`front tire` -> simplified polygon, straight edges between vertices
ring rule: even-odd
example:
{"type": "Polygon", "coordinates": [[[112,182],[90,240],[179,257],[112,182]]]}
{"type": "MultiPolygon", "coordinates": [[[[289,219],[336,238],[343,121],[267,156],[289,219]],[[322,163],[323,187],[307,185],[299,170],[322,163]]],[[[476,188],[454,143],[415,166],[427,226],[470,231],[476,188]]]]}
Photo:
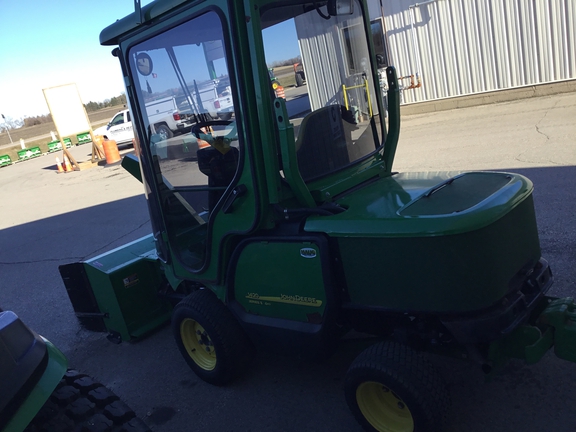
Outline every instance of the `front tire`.
{"type": "Polygon", "coordinates": [[[175,306],[172,319],[172,330],[178,347],[185,360],[198,377],[207,382],[214,385],[225,385],[238,376],[244,369],[252,356],[253,350],[252,344],[238,322],[222,302],[216,298],[212,292],[206,289],[202,289],[192,293],[175,306]]]}
{"type": "Polygon", "coordinates": [[[345,394],[347,403],[357,420],[366,431],[391,432],[441,432],[450,402],[449,394],[442,379],[430,363],[418,353],[403,345],[392,342],[376,343],[360,354],[350,367],[345,380],[345,394]]]}

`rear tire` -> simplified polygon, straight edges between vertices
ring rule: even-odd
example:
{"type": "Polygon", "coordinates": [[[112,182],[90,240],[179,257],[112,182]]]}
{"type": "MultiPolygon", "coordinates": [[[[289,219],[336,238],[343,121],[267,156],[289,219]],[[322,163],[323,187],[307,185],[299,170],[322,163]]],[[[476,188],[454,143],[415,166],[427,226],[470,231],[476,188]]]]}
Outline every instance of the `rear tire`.
{"type": "Polygon", "coordinates": [[[221,301],[210,291],[205,288],[192,293],[175,306],[172,319],[172,330],[178,347],[185,360],[198,377],[207,382],[214,385],[225,385],[238,376],[248,364],[254,350],[253,345],[236,319],[221,301]]]}
{"type": "Polygon", "coordinates": [[[384,342],[375,344],[363,352],[354,360],[347,373],[345,381],[345,393],[347,404],[357,420],[366,431],[391,432],[441,432],[450,403],[449,395],[443,380],[429,361],[416,352],[405,346],[394,342],[384,342]]]}
{"type": "Polygon", "coordinates": [[[24,432],[99,432],[103,431],[114,432],[151,432],[150,428],[124,403],[110,390],[86,375],[69,369],[47,401],[27,427],[24,432]]]}

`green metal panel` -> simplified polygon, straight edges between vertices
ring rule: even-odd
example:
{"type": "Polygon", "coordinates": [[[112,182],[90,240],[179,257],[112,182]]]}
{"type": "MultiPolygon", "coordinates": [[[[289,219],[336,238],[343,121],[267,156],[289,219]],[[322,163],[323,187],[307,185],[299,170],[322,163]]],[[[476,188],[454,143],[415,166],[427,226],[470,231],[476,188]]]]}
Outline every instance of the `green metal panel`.
{"type": "Polygon", "coordinates": [[[12,161],[9,155],[0,155],[0,167],[1,167],[13,164],[12,163],[12,161]]]}
{"type": "Polygon", "coordinates": [[[23,431],[48,399],[66,372],[68,364],[66,357],[50,342],[44,339],[48,352],[48,363],[41,378],[21,405],[2,432],[19,432],[23,431]]]}
{"type": "Polygon", "coordinates": [[[242,251],[236,267],[234,283],[234,295],[236,299],[248,313],[270,317],[306,322],[313,320],[319,321],[324,314],[326,299],[320,251],[317,245],[311,242],[291,241],[263,241],[248,244],[242,251]]]}
{"type": "Polygon", "coordinates": [[[91,142],[91,137],[89,132],[83,132],[85,133],[77,134],[77,139],[78,145],[85,144],[91,142]]]}
{"type": "Polygon", "coordinates": [[[162,282],[159,264],[157,260],[153,236],[149,235],[136,241],[86,261],[85,268],[100,311],[108,315],[103,319],[108,330],[119,333],[124,341],[139,337],[170,319],[171,307],[168,301],[157,298],[158,290],[162,282]]]}
{"type": "Polygon", "coordinates": [[[364,238],[343,236],[338,239],[350,298],[354,304],[375,306],[398,311],[463,312],[479,310],[493,305],[507,293],[513,277],[529,263],[535,264],[541,255],[532,198],[528,196],[524,202],[491,225],[460,234],[382,238],[368,236],[364,238]]]}
{"type": "Polygon", "coordinates": [[[54,140],[56,141],[52,141],[47,144],[48,146],[48,152],[53,152],[63,149],[59,140],[54,140]]]}
{"type": "Polygon", "coordinates": [[[40,148],[41,147],[32,147],[28,149],[24,149],[17,152],[20,161],[21,160],[26,160],[32,158],[37,157],[42,155],[40,148]]]}

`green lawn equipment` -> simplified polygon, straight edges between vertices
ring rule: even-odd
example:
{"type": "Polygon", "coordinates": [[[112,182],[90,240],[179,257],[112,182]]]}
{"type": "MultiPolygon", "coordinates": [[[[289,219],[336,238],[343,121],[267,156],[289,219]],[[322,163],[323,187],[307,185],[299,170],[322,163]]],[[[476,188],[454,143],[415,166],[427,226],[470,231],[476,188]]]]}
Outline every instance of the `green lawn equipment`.
{"type": "Polygon", "coordinates": [[[0,310],[0,381],[1,385],[0,400],[0,432],[94,432],[101,431],[118,432],[122,431],[149,432],[149,428],[137,417],[133,411],[112,392],[86,375],[67,368],[68,362],[65,356],[51,343],[26,326],[14,312],[0,310]]]}
{"type": "Polygon", "coordinates": [[[547,297],[553,274],[541,255],[530,180],[518,174],[495,172],[395,173],[392,169],[400,128],[399,88],[395,68],[386,68],[389,116],[385,117],[365,0],[246,0],[242,2],[156,0],[103,30],[99,40],[120,60],[139,144],[136,157],[126,157],[122,164],[143,182],[153,228],[150,236],[90,260],[61,267],[62,276],[78,317],[89,328],[105,330],[114,341],[135,339],[170,319],[177,347],[195,373],[207,382],[223,386],[243,371],[258,345],[321,359],[334,351],[343,335],[356,331],[378,339],[351,364],[345,380],[345,397],[352,412],[367,431],[441,431],[450,401],[444,382],[423,354],[433,353],[472,360],[488,374],[494,374],[510,357],[536,363],[552,346],[559,357],[576,362],[576,331],[573,300],[547,297]],[[147,101],[169,94],[198,102],[214,79],[229,79],[234,107],[230,120],[212,120],[199,103],[191,107],[197,120],[190,135],[167,139],[156,134],[146,113],[147,101]],[[306,75],[310,111],[295,107],[302,95],[277,98],[272,92],[264,47],[286,22],[294,22],[306,75]]]}

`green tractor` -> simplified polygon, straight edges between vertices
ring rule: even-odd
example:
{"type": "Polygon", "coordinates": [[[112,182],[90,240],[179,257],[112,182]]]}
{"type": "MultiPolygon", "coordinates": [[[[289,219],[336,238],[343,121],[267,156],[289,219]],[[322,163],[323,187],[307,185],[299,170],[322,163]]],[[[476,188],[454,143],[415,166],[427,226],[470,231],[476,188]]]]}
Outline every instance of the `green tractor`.
{"type": "Polygon", "coordinates": [[[187,0],[156,0],[103,30],[99,39],[120,61],[137,136],[136,157],[125,157],[122,165],[143,183],[153,231],[149,236],[89,260],[59,268],[77,315],[86,328],[106,331],[113,342],[138,338],[170,320],[176,342],[189,367],[205,382],[224,386],[244,371],[258,346],[322,359],[332,354],[345,335],[371,335],[373,343],[352,362],[345,380],[345,397],[353,414],[366,431],[441,431],[450,403],[445,384],[424,354],[431,353],[472,360],[488,374],[496,373],[510,357],[535,363],[553,346],[558,357],[576,362],[576,326],[573,300],[547,297],[553,278],[548,264],[541,255],[530,180],[518,174],[495,172],[396,173],[392,168],[400,130],[399,86],[394,68],[385,69],[389,115],[386,119],[371,38],[368,8],[364,0],[187,0]],[[229,78],[234,108],[229,121],[215,120],[200,109],[191,133],[163,140],[147,117],[147,99],[178,92],[191,102],[201,100],[203,87],[213,79],[229,78]],[[295,26],[306,74],[310,109],[302,113],[287,89],[285,98],[276,98],[271,88],[265,46],[289,25],[295,26]]]}

